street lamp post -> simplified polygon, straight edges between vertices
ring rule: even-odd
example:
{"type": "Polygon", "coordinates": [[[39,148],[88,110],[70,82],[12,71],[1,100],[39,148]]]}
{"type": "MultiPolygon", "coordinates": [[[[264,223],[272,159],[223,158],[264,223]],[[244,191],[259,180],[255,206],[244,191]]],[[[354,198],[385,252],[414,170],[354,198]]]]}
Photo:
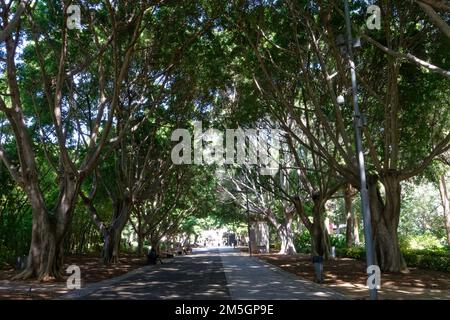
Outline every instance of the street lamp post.
{"type": "MultiPolygon", "coordinates": [[[[355,64],[353,58],[353,40],[352,35],[348,0],[344,0],[347,37],[347,55],[350,67],[352,87],[352,92],[354,112],[354,118],[355,134],[357,157],[359,167],[360,183],[360,190],[363,218],[364,226],[365,244],[367,264],[369,266],[375,265],[374,256],[374,251],[372,239],[371,218],[368,193],[366,181],[366,176],[364,158],[361,134],[361,129],[364,124],[364,119],[359,109],[358,102],[358,97],[355,64]]],[[[369,289],[370,300],[377,300],[377,290],[376,286],[372,286],[369,289]]]]}

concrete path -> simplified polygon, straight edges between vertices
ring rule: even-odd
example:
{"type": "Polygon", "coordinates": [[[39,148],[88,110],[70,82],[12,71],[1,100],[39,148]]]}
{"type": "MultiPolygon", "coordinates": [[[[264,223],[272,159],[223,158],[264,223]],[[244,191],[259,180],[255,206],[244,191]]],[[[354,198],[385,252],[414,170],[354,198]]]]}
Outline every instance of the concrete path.
{"type": "Polygon", "coordinates": [[[344,299],[344,296],[306,280],[297,277],[278,268],[253,257],[248,256],[230,248],[213,248],[209,249],[195,249],[192,255],[175,257],[171,262],[161,265],[147,266],[116,278],[89,285],[83,289],[72,292],[62,297],[64,299],[174,299],[182,300],[211,299],[218,300],[265,299],[269,300],[282,299],[344,299]]]}
{"type": "Polygon", "coordinates": [[[278,300],[303,300],[346,299],[343,295],[307,280],[300,278],[277,267],[267,263],[255,257],[249,257],[248,254],[242,254],[231,249],[223,249],[220,251],[223,265],[227,281],[227,286],[230,293],[231,299],[236,300],[278,300]]]}
{"type": "Polygon", "coordinates": [[[63,299],[69,299],[73,298],[84,299],[143,299],[158,300],[163,299],[190,300],[229,299],[229,294],[226,285],[226,280],[218,250],[198,251],[195,254],[186,256],[179,256],[166,263],[148,266],[139,269],[125,275],[88,286],[63,297],[63,299]]]}

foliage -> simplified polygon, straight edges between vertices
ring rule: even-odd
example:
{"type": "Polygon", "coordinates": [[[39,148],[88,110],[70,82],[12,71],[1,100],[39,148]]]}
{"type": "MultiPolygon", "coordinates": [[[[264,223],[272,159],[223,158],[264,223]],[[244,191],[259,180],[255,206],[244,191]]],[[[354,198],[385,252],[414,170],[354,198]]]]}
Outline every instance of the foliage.
{"type": "MultiPolygon", "coordinates": [[[[402,252],[408,266],[413,267],[432,270],[446,272],[450,272],[450,249],[447,245],[446,247],[430,249],[403,249],[402,252]]],[[[361,260],[366,260],[365,251],[364,247],[355,247],[348,248],[341,248],[336,250],[338,256],[351,258],[361,260]]]]}
{"type": "Polygon", "coordinates": [[[309,231],[305,228],[303,231],[294,238],[294,244],[297,251],[297,252],[306,253],[311,253],[311,237],[309,231]]]}
{"type": "Polygon", "coordinates": [[[448,246],[440,249],[416,249],[418,250],[411,249],[407,250],[403,250],[403,254],[405,259],[409,266],[414,267],[439,271],[448,272],[450,273],[450,249],[448,246]]]}
{"type": "MultiPolygon", "coordinates": [[[[0,160],[0,263],[14,263],[15,257],[28,254],[33,223],[40,210],[30,208],[31,198],[27,185],[11,179],[16,171],[25,178],[35,176],[47,220],[63,226],[65,254],[100,251],[103,241],[99,225],[107,228],[116,223],[116,204],[131,199],[133,210],[146,210],[155,213],[126,219],[125,238],[132,238],[144,224],[158,234],[156,238],[178,234],[198,235],[201,229],[227,227],[237,233],[245,233],[247,228],[245,209],[233,202],[222,201],[222,191],[218,186],[218,168],[214,166],[174,167],[168,158],[172,147],[171,132],[176,128],[190,128],[195,119],[215,128],[254,127],[264,122],[290,129],[298,137],[293,143],[297,170],[285,168],[287,185],[283,187],[283,174],[249,180],[271,196],[255,215],[256,194],[250,194],[252,216],[273,212],[275,222],[282,224],[291,205],[301,198],[305,221],[313,217],[317,196],[326,200],[335,201],[330,217],[337,225],[347,222],[343,199],[335,200],[338,184],[358,181],[354,157],[352,108],[336,106],[335,95],[344,94],[346,102],[351,100],[347,61],[340,55],[334,37],[344,31],[344,22],[333,1],[248,1],[226,2],[215,0],[188,1],[180,5],[169,2],[116,1],[110,9],[98,1],[81,0],[76,2],[83,7],[83,31],[62,32],[62,1],[37,1],[35,8],[27,10],[17,29],[8,39],[15,50],[7,49],[6,41],[0,44],[0,152],[8,156],[0,160]],[[62,182],[79,178],[81,192],[88,194],[94,183],[94,172],[101,180],[92,201],[104,225],[95,223],[77,193],[68,206],[59,206],[67,189],[62,182]],[[149,9],[142,12],[142,33],[136,38],[136,45],[130,43],[141,4],[149,9]],[[33,151],[31,173],[21,153],[27,134],[33,151]],[[124,77],[117,83],[121,63],[127,56],[131,59],[123,70],[124,77]],[[85,12],[95,9],[95,24],[89,25],[85,12]],[[134,179],[155,183],[150,186],[135,186],[134,179]],[[106,142],[96,157],[95,143],[106,142]],[[89,157],[89,170],[78,170],[89,157]],[[57,209],[68,208],[66,215],[57,215],[57,209]],[[21,103],[12,108],[14,98],[20,98],[21,103]],[[13,115],[12,110],[21,110],[24,116],[13,115]],[[23,123],[24,131],[18,134],[18,123],[23,123]],[[136,52],[126,54],[134,46],[136,52]]],[[[387,2],[382,9],[388,13],[380,31],[361,30],[368,1],[352,1],[352,19],[356,32],[373,40],[355,50],[358,79],[360,83],[360,107],[369,120],[363,130],[368,176],[377,176],[388,191],[387,177],[402,177],[400,219],[387,222],[398,227],[401,248],[409,265],[447,271],[450,266],[448,248],[444,246],[447,235],[435,178],[449,170],[447,165],[431,163],[448,148],[450,80],[436,73],[434,67],[420,67],[408,60],[391,56],[375,47],[374,42],[398,54],[407,53],[446,70],[450,69],[450,42],[424,15],[419,6],[404,2],[387,2]]],[[[345,248],[345,235],[331,235],[330,240],[339,255],[363,260],[364,247],[345,248]]],[[[298,252],[311,253],[311,234],[304,228],[293,240],[298,252]]],[[[384,191],[380,199],[380,212],[395,218],[398,212],[388,212],[387,197],[401,195],[384,191]]],[[[0,18],[3,32],[11,17],[5,4],[0,18]]],[[[355,196],[353,210],[361,225],[359,197],[355,196]]],[[[280,246],[277,231],[271,228],[271,240],[275,247],[280,246]]],[[[292,219],[294,228],[298,224],[303,211],[297,211],[292,219]]],[[[147,244],[149,232],[141,232],[140,238],[147,244]]],[[[122,250],[131,250],[127,242],[122,242],[122,250]]],[[[35,239],[52,236],[40,233],[35,239]]]]}
{"type": "Polygon", "coordinates": [[[405,235],[400,238],[400,244],[402,249],[407,250],[411,249],[414,250],[430,250],[441,249],[445,247],[440,240],[434,235],[430,233],[423,233],[425,234],[413,235],[405,235]]]}
{"type": "Polygon", "coordinates": [[[332,247],[333,245],[336,249],[336,250],[340,248],[345,248],[346,246],[346,238],[344,234],[334,234],[330,235],[330,242],[332,247]]]}
{"type": "MultiPolygon", "coordinates": [[[[429,241],[432,237],[442,244],[446,242],[446,234],[444,218],[442,212],[442,208],[439,196],[439,191],[435,183],[428,182],[424,180],[421,181],[417,179],[416,181],[409,181],[403,184],[402,203],[399,230],[400,237],[404,238],[402,243],[415,241],[410,237],[416,237],[416,242],[429,241]]],[[[437,242],[435,246],[440,246],[437,242]]],[[[423,245],[428,246],[425,242],[423,245]]]]}
{"type": "Polygon", "coordinates": [[[16,258],[27,254],[29,249],[29,244],[31,237],[31,227],[32,216],[31,211],[24,194],[19,188],[15,187],[4,168],[3,164],[0,163],[0,236],[0,265],[6,263],[13,266],[16,258]]]}
{"type": "Polygon", "coordinates": [[[336,251],[336,255],[338,256],[351,258],[361,260],[365,259],[365,251],[364,247],[358,246],[352,246],[354,247],[346,248],[337,248],[336,251]]]}

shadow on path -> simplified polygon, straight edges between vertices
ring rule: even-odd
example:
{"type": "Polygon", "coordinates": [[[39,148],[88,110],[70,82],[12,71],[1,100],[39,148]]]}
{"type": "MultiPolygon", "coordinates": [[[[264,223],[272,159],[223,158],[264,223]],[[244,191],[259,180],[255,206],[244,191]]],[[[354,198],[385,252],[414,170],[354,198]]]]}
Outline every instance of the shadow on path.
{"type": "Polygon", "coordinates": [[[212,250],[205,252],[196,252],[192,255],[176,257],[172,262],[150,266],[143,268],[139,272],[109,286],[103,286],[93,292],[78,298],[87,299],[153,299],[157,300],[162,299],[172,299],[193,300],[200,299],[204,300],[211,299],[229,299],[229,294],[226,285],[226,279],[223,271],[220,257],[217,250],[212,250]]]}
{"type": "Polygon", "coordinates": [[[239,251],[224,247],[220,248],[195,249],[193,255],[183,256],[178,256],[168,263],[143,267],[125,275],[92,285],[64,296],[63,299],[137,299],[166,300],[170,299],[183,300],[254,300],[299,299],[303,300],[316,299],[345,299],[345,296],[289,273],[256,258],[241,254],[239,251]]]}
{"type": "Polygon", "coordinates": [[[220,250],[222,260],[227,280],[227,285],[230,292],[231,299],[236,300],[297,300],[347,299],[345,296],[332,290],[296,276],[270,264],[266,263],[255,257],[250,257],[234,250],[225,248],[220,250]]]}

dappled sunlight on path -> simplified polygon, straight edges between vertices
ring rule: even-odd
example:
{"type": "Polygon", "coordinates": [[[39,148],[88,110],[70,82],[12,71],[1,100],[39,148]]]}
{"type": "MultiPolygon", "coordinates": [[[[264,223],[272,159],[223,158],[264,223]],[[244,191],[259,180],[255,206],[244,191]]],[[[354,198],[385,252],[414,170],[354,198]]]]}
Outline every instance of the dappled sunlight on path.
{"type": "Polygon", "coordinates": [[[251,257],[231,249],[221,249],[220,251],[225,273],[227,280],[227,285],[232,299],[281,299],[285,300],[298,299],[308,300],[311,299],[317,300],[328,299],[346,299],[343,295],[304,279],[298,277],[262,261],[255,257],[251,257]]]}

